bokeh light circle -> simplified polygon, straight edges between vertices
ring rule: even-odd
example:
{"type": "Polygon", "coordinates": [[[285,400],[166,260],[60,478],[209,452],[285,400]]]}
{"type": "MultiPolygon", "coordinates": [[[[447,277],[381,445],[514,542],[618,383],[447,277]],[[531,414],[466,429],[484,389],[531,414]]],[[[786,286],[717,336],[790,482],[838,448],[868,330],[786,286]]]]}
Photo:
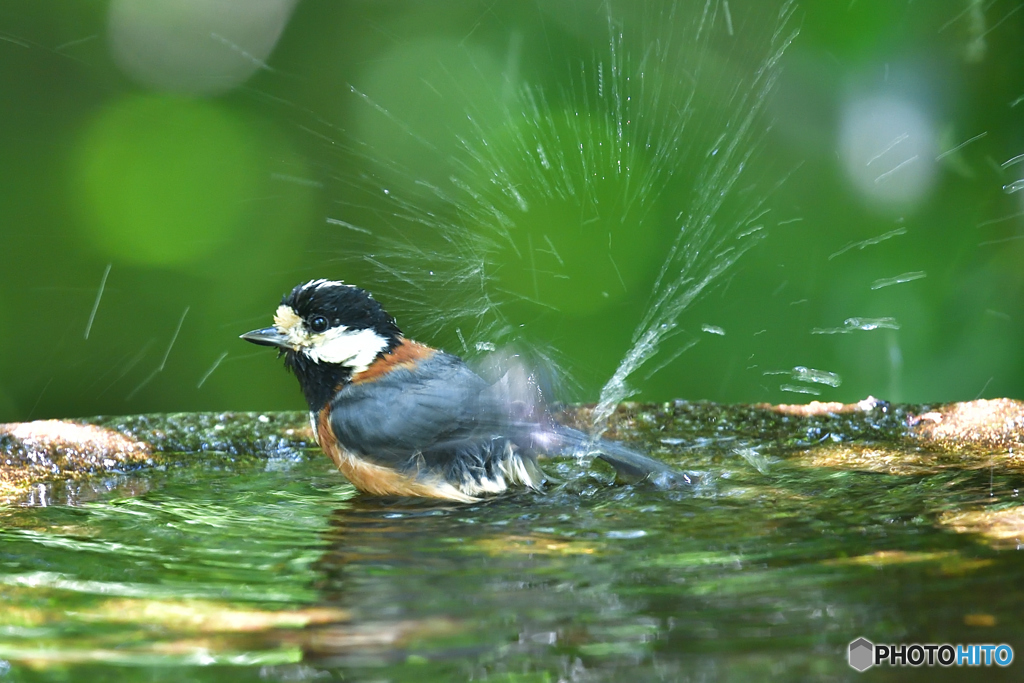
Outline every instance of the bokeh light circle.
{"type": "Polygon", "coordinates": [[[368,65],[356,80],[352,89],[366,99],[353,112],[353,129],[357,140],[375,158],[387,161],[379,171],[389,183],[415,185],[424,181],[434,183],[442,182],[448,173],[438,159],[457,153],[460,137],[476,135],[478,130],[491,128],[508,115],[502,107],[502,94],[505,75],[491,54],[485,50],[450,39],[432,38],[402,43],[368,65]]]}
{"type": "Polygon", "coordinates": [[[856,99],[848,103],[842,114],[838,144],[841,161],[854,188],[866,198],[878,204],[898,206],[902,208],[915,205],[924,199],[933,184],[935,173],[936,131],[926,111],[918,104],[906,98],[887,96],[874,96],[856,99]]]}
{"type": "Polygon", "coordinates": [[[87,237],[105,256],[132,263],[167,266],[197,262],[229,241],[241,229],[247,205],[260,188],[262,155],[258,154],[258,141],[245,122],[214,102],[148,94],[128,96],[107,106],[88,126],[77,150],[75,182],[84,212],[87,237]]]}
{"type": "Polygon", "coordinates": [[[108,14],[108,42],[115,61],[126,74],[142,84],[159,89],[194,94],[211,94],[226,91],[242,83],[263,67],[288,22],[297,0],[112,0],[108,14]]]}

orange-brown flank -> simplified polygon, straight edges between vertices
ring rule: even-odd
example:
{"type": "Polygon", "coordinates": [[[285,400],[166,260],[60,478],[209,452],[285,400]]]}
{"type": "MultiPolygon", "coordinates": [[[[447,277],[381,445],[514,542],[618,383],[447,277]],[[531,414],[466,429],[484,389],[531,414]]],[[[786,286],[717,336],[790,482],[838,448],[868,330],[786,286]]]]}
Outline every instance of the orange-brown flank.
{"type": "Polygon", "coordinates": [[[412,369],[419,362],[435,354],[435,350],[423,344],[403,338],[399,346],[389,353],[376,360],[365,370],[355,375],[351,379],[352,383],[372,382],[391,371],[400,368],[412,369]]]}

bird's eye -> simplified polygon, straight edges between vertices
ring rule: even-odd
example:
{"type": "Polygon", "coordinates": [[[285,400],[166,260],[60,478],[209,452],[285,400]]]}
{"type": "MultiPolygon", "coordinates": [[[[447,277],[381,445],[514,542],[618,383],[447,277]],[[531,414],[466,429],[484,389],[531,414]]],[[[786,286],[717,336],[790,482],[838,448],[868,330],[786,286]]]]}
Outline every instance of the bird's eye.
{"type": "Polygon", "coordinates": [[[321,333],[327,330],[329,326],[329,322],[326,317],[317,315],[309,320],[309,328],[315,333],[321,333]]]}

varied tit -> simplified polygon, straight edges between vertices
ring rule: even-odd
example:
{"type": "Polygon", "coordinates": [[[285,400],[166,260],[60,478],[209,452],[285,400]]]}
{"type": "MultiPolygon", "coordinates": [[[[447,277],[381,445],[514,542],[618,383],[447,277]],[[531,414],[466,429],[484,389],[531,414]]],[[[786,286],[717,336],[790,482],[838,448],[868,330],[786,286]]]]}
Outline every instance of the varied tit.
{"type": "MultiPolygon", "coordinates": [[[[537,464],[537,454],[577,447],[590,443],[584,433],[552,423],[535,398],[508,374],[492,385],[473,372],[460,358],[405,338],[395,321],[367,291],[338,281],[315,280],[296,286],[277,307],[273,326],[240,335],[249,342],[280,348],[287,368],[296,375],[310,410],[311,423],[318,444],[356,488],[369,494],[428,497],[467,502],[517,486],[539,489],[546,477],[537,464]]],[[[602,440],[590,445],[622,475],[635,479],[655,476],[668,483],[690,481],[683,474],[610,441],[602,440]]]]}

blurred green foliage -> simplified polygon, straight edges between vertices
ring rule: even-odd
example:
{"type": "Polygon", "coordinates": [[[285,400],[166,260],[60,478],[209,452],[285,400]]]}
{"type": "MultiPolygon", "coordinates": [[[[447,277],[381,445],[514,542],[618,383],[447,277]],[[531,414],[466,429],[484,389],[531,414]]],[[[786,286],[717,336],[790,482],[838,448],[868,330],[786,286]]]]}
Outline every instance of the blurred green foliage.
{"type": "MultiPolygon", "coordinates": [[[[300,408],[298,389],[269,352],[244,346],[237,334],[268,323],[279,296],[304,278],[341,278],[373,290],[412,337],[475,356],[474,340],[533,346],[553,358],[568,380],[561,398],[592,401],[626,352],[646,309],[663,259],[693,206],[715,153],[737,137],[738,110],[756,100],[750,84],[767,59],[780,5],[758,1],[647,3],[561,2],[299,3],[266,64],[220,33],[212,35],[232,55],[260,63],[254,77],[215,97],[158,92],[130,81],[110,55],[106,3],[62,4],[46,1],[5,5],[0,12],[0,241],[0,421],[55,416],[177,410],[300,408]],[[454,262],[471,274],[475,256],[450,240],[457,233],[488,241],[486,279],[444,279],[454,262]],[[459,321],[496,305],[506,326],[477,338],[459,321]],[[586,151],[592,161],[538,170],[538,139],[550,157],[586,151]],[[395,249],[420,260],[415,275],[388,265],[395,249]],[[503,220],[512,225],[504,242],[484,229],[503,220]],[[574,193],[550,192],[556,174],[574,193]],[[97,306],[97,292],[107,264],[112,268],[97,306]],[[629,153],[601,146],[629,140],[629,153]]],[[[1024,172],[1006,161],[1023,152],[1024,16],[1005,3],[883,1],[800,5],[789,26],[801,32],[784,56],[778,82],[738,153],[745,169],[717,215],[724,236],[746,215],[760,216],[761,241],[684,314],[658,356],[633,377],[642,397],[791,402],[813,397],[781,390],[794,366],[838,372],[842,386],[805,386],[823,400],[856,400],[870,394],[893,400],[931,401],[1024,395],[1021,300],[1024,290],[1023,194],[1002,191],[1024,172]],[[885,203],[857,191],[845,172],[836,141],[848,103],[869,96],[894,97],[916,105],[935,130],[934,173],[928,192],[899,203],[885,203]],[[831,335],[810,334],[853,317],[894,317],[900,328],[831,335]],[[877,280],[924,271],[925,278],[872,290],[877,280]],[[897,229],[903,232],[875,245],[841,250],[897,229]]]]}

